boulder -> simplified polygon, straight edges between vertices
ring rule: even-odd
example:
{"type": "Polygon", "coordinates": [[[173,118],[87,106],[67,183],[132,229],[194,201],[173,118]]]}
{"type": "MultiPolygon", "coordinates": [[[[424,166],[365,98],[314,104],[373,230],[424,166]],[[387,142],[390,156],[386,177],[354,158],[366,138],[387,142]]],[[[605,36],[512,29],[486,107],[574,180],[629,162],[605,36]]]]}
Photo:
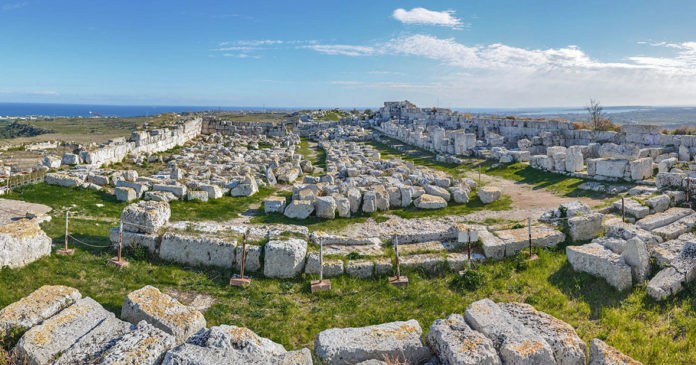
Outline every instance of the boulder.
{"type": "Polygon", "coordinates": [[[236,240],[232,239],[223,239],[216,236],[171,232],[167,232],[162,236],[159,251],[159,256],[162,260],[180,263],[189,266],[214,266],[224,268],[231,268],[235,259],[236,240]]]}
{"type": "Polygon", "coordinates": [[[352,214],[355,214],[359,212],[361,204],[362,198],[362,196],[361,191],[355,188],[349,188],[347,196],[350,203],[350,210],[352,214]]]}
{"type": "Polygon", "coordinates": [[[651,177],[653,173],[653,163],[652,158],[648,157],[644,157],[630,162],[629,165],[631,176],[631,180],[635,181],[639,181],[647,179],[651,177]]]}
{"type": "Polygon", "coordinates": [[[126,320],[134,324],[138,324],[143,320],[168,334],[174,336],[174,342],[179,344],[183,342],[192,335],[205,327],[206,323],[202,313],[188,306],[182,304],[177,300],[161,292],[156,288],[148,285],[138,290],[132,292],[128,294],[123,304],[121,314],[122,319],[126,320]]]}
{"type": "Polygon", "coordinates": [[[454,201],[459,204],[463,204],[468,202],[469,201],[469,197],[470,191],[468,188],[460,186],[455,186],[450,189],[451,194],[454,201]]]}
{"type": "Polygon", "coordinates": [[[307,248],[307,242],[301,239],[293,238],[285,240],[272,240],[265,244],[264,272],[264,276],[268,277],[283,278],[290,278],[295,276],[302,271],[305,259],[307,248]]]}
{"type": "Polygon", "coordinates": [[[315,354],[325,365],[342,365],[355,364],[369,360],[381,360],[386,357],[411,364],[422,364],[432,357],[430,351],[422,342],[422,331],[417,321],[413,319],[405,322],[393,322],[359,328],[336,328],[325,330],[319,333],[316,339],[314,348],[315,354]]]}
{"type": "Polygon", "coordinates": [[[503,363],[508,364],[546,364],[551,365],[556,364],[551,346],[537,333],[526,327],[507,312],[502,309],[492,301],[488,299],[483,299],[469,305],[465,311],[465,320],[472,329],[482,333],[493,342],[493,346],[497,349],[503,363]]]}
{"type": "Polygon", "coordinates": [[[43,257],[51,254],[52,239],[42,230],[35,219],[21,219],[6,224],[0,227],[0,270],[4,267],[15,268],[23,267],[43,257]]]}
{"type": "Polygon", "coordinates": [[[441,209],[447,207],[447,201],[439,196],[435,196],[427,194],[423,194],[414,201],[415,206],[420,209],[441,209]]]}
{"type": "Polygon", "coordinates": [[[589,361],[588,365],[641,365],[643,364],[625,355],[619,351],[596,338],[591,341],[590,346],[589,361]]]}
{"type": "Polygon", "coordinates": [[[137,196],[135,190],[131,188],[125,187],[116,187],[114,190],[115,198],[119,201],[129,202],[137,199],[137,196]]]}
{"type": "Polygon", "coordinates": [[[605,143],[600,146],[599,151],[599,155],[601,158],[605,158],[617,160],[634,160],[639,158],[640,152],[640,147],[634,144],[623,144],[619,145],[612,143],[605,143]]]}
{"type": "Polygon", "coordinates": [[[362,201],[362,211],[365,213],[372,213],[376,211],[377,209],[376,200],[377,202],[377,196],[375,191],[367,191],[363,194],[362,201]]]}
{"type": "Polygon", "coordinates": [[[263,200],[264,210],[265,214],[272,213],[283,213],[285,209],[286,205],[286,198],[279,196],[271,196],[263,200]]]}
{"type": "Polygon", "coordinates": [[[446,319],[438,319],[433,322],[426,338],[429,346],[442,364],[481,365],[503,365],[491,340],[479,332],[471,329],[467,324],[462,316],[458,314],[452,314],[446,319]]]}
{"type": "Polygon", "coordinates": [[[434,185],[425,185],[424,189],[426,194],[443,198],[445,201],[449,201],[451,197],[450,193],[444,188],[434,185]]]}
{"type": "Polygon", "coordinates": [[[593,213],[588,215],[578,216],[568,219],[568,232],[571,239],[574,242],[592,239],[600,236],[603,232],[603,228],[602,224],[603,218],[603,214],[599,213],[593,213]]]}
{"type": "Polygon", "coordinates": [[[7,306],[0,311],[0,341],[4,340],[12,332],[23,328],[28,329],[33,327],[53,316],[57,313],[73,304],[83,297],[77,289],[69,287],[57,285],[57,286],[44,285],[27,296],[7,306]]]}
{"type": "Polygon", "coordinates": [[[634,237],[626,242],[626,246],[621,255],[624,260],[631,268],[633,278],[636,282],[641,283],[646,280],[650,272],[650,255],[644,242],[638,238],[634,237]]]}
{"type": "Polygon", "coordinates": [[[124,335],[94,363],[100,365],[123,364],[132,364],[155,365],[160,364],[165,355],[165,353],[175,345],[175,337],[158,328],[144,321],[140,321],[134,330],[129,332],[124,335]]]}
{"type": "Polygon", "coordinates": [[[511,302],[513,303],[500,303],[497,305],[526,327],[538,334],[551,346],[557,364],[564,365],[586,365],[586,360],[587,346],[577,334],[572,326],[546,313],[537,310],[529,304],[511,302]]]}
{"type": "Polygon", "coordinates": [[[502,192],[499,188],[491,186],[484,186],[478,190],[477,194],[481,201],[485,204],[489,204],[498,200],[502,196],[502,192]]]}
{"type": "Polygon", "coordinates": [[[80,338],[66,350],[60,354],[60,357],[51,365],[93,364],[100,358],[117,342],[125,335],[133,330],[134,326],[129,323],[113,317],[109,317],[101,322],[94,328],[80,338]]]}
{"type": "Polygon", "coordinates": [[[284,214],[286,217],[296,219],[306,219],[314,210],[314,205],[312,201],[306,200],[293,200],[285,209],[284,214]]]}
{"type": "Polygon", "coordinates": [[[576,272],[586,272],[603,278],[612,286],[621,291],[632,287],[632,274],[631,267],[625,263],[624,259],[619,255],[599,244],[595,242],[580,246],[567,246],[566,249],[567,260],[576,272]]]}
{"type": "Polygon", "coordinates": [[[124,231],[143,233],[156,233],[162,227],[167,224],[171,215],[171,211],[168,203],[164,202],[148,201],[142,201],[137,203],[131,204],[124,208],[121,215],[121,220],[124,231]]]}
{"type": "Polygon", "coordinates": [[[333,198],[336,204],[336,210],[339,217],[343,218],[347,218],[351,216],[351,207],[349,199],[339,194],[333,194],[333,198]]]}
{"type": "Polygon", "coordinates": [[[670,207],[671,201],[670,197],[666,194],[662,194],[650,198],[645,200],[645,203],[652,209],[653,213],[657,213],[666,211],[670,207]]]}
{"type": "Polygon", "coordinates": [[[331,219],[335,219],[336,209],[337,207],[334,198],[330,196],[320,196],[315,199],[315,206],[316,216],[320,218],[331,219]]]}

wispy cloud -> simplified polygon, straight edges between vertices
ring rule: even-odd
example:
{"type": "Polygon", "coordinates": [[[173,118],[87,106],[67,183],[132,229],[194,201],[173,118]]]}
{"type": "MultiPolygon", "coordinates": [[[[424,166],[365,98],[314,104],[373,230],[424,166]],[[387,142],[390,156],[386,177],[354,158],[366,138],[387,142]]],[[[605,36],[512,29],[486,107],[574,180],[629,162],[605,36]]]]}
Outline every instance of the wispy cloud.
{"type": "Polygon", "coordinates": [[[366,56],[375,54],[376,52],[375,48],[370,46],[361,46],[351,45],[335,44],[331,45],[327,44],[317,44],[313,45],[303,46],[300,48],[305,48],[312,49],[323,54],[334,55],[357,56],[366,56]]]}
{"type": "Polygon", "coordinates": [[[9,3],[3,4],[0,8],[1,9],[4,11],[8,11],[17,9],[22,8],[28,5],[28,2],[12,2],[14,3],[9,3]]]}
{"type": "Polygon", "coordinates": [[[433,11],[420,7],[407,10],[400,8],[394,10],[392,17],[405,24],[431,25],[447,27],[455,29],[459,29],[470,26],[454,16],[455,11],[433,11]]]}
{"type": "Polygon", "coordinates": [[[244,53],[224,53],[223,56],[226,57],[240,58],[243,59],[248,58],[257,59],[261,57],[256,55],[251,55],[244,53]]]}

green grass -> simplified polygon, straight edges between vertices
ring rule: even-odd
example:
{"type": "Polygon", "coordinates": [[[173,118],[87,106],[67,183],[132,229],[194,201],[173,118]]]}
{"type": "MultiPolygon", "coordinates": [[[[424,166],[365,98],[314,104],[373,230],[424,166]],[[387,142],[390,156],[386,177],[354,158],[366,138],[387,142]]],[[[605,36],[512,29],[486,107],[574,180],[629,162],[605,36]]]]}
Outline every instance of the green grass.
{"type": "Polygon", "coordinates": [[[489,161],[481,164],[483,173],[489,175],[496,176],[526,184],[531,185],[536,189],[546,189],[562,196],[573,197],[583,197],[603,198],[607,195],[602,193],[587,190],[583,190],[578,188],[581,184],[593,180],[571,177],[561,174],[552,173],[533,168],[526,163],[504,164],[500,164],[495,168],[493,163],[489,161]]]}
{"type": "Polygon", "coordinates": [[[332,111],[327,113],[319,118],[318,117],[319,120],[328,121],[337,121],[347,116],[347,114],[345,113],[341,113],[332,111]]]}
{"type": "Polygon", "coordinates": [[[237,197],[225,196],[205,202],[199,201],[188,201],[178,200],[170,202],[171,212],[172,210],[171,221],[178,221],[186,220],[191,221],[211,220],[220,221],[227,220],[238,217],[242,213],[248,210],[252,204],[261,204],[262,200],[274,193],[276,189],[268,187],[261,187],[257,193],[249,197],[237,197]]]}
{"type": "Polygon", "coordinates": [[[645,364],[686,364],[696,362],[696,353],[692,351],[696,335],[696,314],[693,307],[696,297],[692,288],[660,305],[647,298],[644,284],[627,293],[618,293],[602,280],[586,274],[575,273],[566,261],[563,249],[538,251],[539,259],[529,264],[519,257],[481,264],[476,269],[482,276],[481,284],[464,286],[454,273],[430,274],[406,271],[411,285],[405,289],[397,289],[389,285],[386,277],[365,280],[346,277],[332,278],[332,292],[311,294],[309,288],[310,276],[289,280],[264,279],[255,275],[251,286],[245,289],[230,288],[227,284],[231,274],[228,270],[208,268],[188,268],[151,259],[128,257],[130,267],[121,271],[105,264],[113,253],[79,248],[73,257],[52,256],[44,258],[21,269],[4,269],[0,271],[0,307],[6,306],[45,284],[71,285],[100,303],[118,316],[126,294],[148,284],[163,290],[168,287],[184,291],[196,291],[212,295],[218,301],[205,314],[208,327],[223,324],[244,326],[291,349],[306,347],[312,348],[315,336],[322,330],[335,327],[357,327],[399,320],[417,319],[425,333],[434,320],[455,313],[463,313],[467,305],[482,298],[490,298],[496,301],[516,301],[528,303],[571,324],[587,343],[596,336],[645,364]]]}
{"type": "Polygon", "coordinates": [[[317,146],[316,148],[310,147],[310,144],[308,140],[302,137],[300,145],[300,149],[296,152],[303,155],[303,159],[311,161],[313,166],[317,167],[321,167],[325,172],[326,168],[326,153],[323,149],[317,146]]]}
{"type": "Polygon", "coordinates": [[[468,203],[462,204],[458,204],[450,202],[448,206],[444,208],[435,210],[424,210],[416,208],[412,206],[407,208],[391,210],[388,212],[390,213],[406,219],[430,217],[440,217],[450,215],[456,215],[460,216],[483,210],[494,211],[511,210],[511,200],[509,196],[504,195],[498,200],[487,205],[482,203],[478,196],[472,195],[468,203]]]}
{"type": "Polygon", "coordinates": [[[64,212],[67,208],[71,215],[80,215],[95,217],[119,217],[122,210],[127,204],[123,202],[119,202],[113,195],[103,191],[96,191],[79,188],[69,188],[54,186],[43,183],[28,185],[23,187],[23,193],[14,193],[6,197],[7,198],[48,205],[55,210],[64,212]]]}

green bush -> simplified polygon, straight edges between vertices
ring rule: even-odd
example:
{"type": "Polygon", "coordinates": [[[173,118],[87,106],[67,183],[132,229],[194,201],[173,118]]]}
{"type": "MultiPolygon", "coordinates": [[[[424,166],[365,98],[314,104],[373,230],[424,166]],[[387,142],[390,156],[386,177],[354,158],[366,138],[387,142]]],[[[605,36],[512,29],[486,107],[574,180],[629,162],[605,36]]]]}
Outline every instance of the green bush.
{"type": "Polygon", "coordinates": [[[462,290],[473,291],[479,288],[483,285],[484,281],[484,276],[481,272],[471,270],[467,270],[462,274],[455,277],[452,282],[452,286],[457,289],[462,290]]]}

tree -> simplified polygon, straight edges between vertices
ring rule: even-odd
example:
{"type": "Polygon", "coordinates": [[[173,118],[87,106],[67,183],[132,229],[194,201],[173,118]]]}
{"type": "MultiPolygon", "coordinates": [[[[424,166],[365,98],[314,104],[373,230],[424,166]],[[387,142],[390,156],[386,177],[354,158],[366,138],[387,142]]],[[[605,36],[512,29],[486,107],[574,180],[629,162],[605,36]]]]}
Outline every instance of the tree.
{"type": "Polygon", "coordinates": [[[593,129],[594,130],[600,130],[602,122],[603,116],[603,108],[598,101],[594,100],[595,99],[590,99],[590,104],[586,108],[589,114],[589,122],[593,129]]]}

